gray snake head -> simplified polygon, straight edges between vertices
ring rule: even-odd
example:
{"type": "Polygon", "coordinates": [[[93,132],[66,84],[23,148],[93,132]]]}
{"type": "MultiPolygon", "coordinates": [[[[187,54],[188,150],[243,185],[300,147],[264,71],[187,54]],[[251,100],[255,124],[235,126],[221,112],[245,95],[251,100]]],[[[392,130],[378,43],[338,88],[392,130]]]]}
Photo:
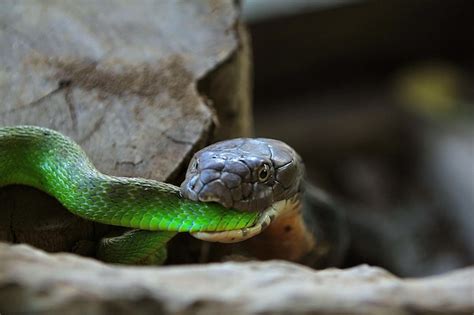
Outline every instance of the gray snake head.
{"type": "MultiPolygon", "coordinates": [[[[232,208],[244,211],[265,211],[278,203],[297,200],[302,186],[304,167],[300,157],[290,146],[278,140],[259,138],[238,138],[213,144],[197,152],[192,159],[189,165],[184,182],[181,185],[181,194],[188,199],[205,202],[217,202],[228,208],[232,208]]],[[[274,210],[267,220],[262,219],[260,230],[257,234],[266,227],[277,213],[274,206],[274,210]]],[[[209,240],[209,236],[199,238],[209,240]]],[[[203,233],[201,235],[210,235],[213,233],[203,233]]],[[[247,230],[246,237],[251,234],[247,230]]],[[[242,238],[234,241],[246,239],[242,238]]]]}

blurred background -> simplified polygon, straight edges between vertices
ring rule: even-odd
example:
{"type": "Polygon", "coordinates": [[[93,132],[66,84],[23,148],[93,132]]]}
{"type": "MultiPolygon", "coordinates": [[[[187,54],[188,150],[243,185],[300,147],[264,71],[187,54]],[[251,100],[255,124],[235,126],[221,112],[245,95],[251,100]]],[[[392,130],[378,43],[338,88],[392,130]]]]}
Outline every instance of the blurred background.
{"type": "Polygon", "coordinates": [[[474,92],[473,88],[474,44],[474,2],[470,0],[439,1],[431,0],[402,1],[242,0],[243,15],[252,37],[254,68],[254,112],[256,135],[281,139],[291,145],[302,155],[307,167],[309,180],[330,193],[342,203],[348,222],[349,247],[343,266],[365,263],[381,266],[400,276],[421,276],[435,274],[474,263],[474,92]]]}

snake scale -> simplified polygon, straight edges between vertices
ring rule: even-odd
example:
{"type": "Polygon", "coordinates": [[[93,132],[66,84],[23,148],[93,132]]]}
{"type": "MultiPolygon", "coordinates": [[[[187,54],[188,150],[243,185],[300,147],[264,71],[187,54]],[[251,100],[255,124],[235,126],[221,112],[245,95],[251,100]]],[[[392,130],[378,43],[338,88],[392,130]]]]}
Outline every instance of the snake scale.
{"type": "Polygon", "coordinates": [[[36,126],[15,126],[0,128],[0,186],[19,184],[31,186],[53,196],[67,209],[74,214],[92,221],[131,228],[132,230],[117,237],[102,239],[97,252],[98,258],[106,262],[136,264],[161,264],[166,258],[166,243],[178,232],[188,232],[202,240],[225,242],[238,242],[258,234],[290,205],[298,201],[300,180],[303,170],[298,155],[284,143],[268,139],[237,139],[219,142],[196,153],[191,162],[185,180],[180,188],[170,184],[150,179],[120,177],[105,175],[96,169],[77,143],[56,131],[36,126]]]}

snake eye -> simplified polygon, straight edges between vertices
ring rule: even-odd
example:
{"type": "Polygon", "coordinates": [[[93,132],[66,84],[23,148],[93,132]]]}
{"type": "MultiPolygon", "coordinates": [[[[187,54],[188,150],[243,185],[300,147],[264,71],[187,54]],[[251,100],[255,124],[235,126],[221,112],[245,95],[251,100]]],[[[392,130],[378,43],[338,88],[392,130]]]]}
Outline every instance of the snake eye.
{"type": "Polygon", "coordinates": [[[260,168],[258,172],[258,177],[259,181],[263,182],[267,180],[269,178],[270,174],[270,169],[268,165],[267,164],[263,164],[260,168]]]}
{"type": "Polygon", "coordinates": [[[198,159],[195,159],[192,165],[193,170],[194,169],[198,169],[199,165],[199,163],[198,159]]]}

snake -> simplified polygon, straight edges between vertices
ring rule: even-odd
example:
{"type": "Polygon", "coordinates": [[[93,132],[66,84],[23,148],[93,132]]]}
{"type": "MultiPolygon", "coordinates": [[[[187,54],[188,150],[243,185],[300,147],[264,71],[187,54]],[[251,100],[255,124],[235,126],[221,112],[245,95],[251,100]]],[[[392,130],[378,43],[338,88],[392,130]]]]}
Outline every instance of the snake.
{"type": "Polygon", "coordinates": [[[123,264],[162,264],[167,258],[167,244],[178,232],[186,232],[201,240],[215,242],[230,243],[243,241],[260,233],[276,218],[292,205],[299,202],[304,167],[298,154],[288,145],[278,140],[259,138],[239,138],[215,143],[195,153],[191,160],[183,182],[180,187],[157,180],[133,177],[111,176],[98,171],[81,147],[70,138],[54,130],[42,127],[22,126],[0,127],[0,187],[15,184],[31,186],[53,196],[71,213],[91,221],[129,228],[128,232],[118,236],[102,238],[97,248],[97,258],[105,262],[123,264]]]}

